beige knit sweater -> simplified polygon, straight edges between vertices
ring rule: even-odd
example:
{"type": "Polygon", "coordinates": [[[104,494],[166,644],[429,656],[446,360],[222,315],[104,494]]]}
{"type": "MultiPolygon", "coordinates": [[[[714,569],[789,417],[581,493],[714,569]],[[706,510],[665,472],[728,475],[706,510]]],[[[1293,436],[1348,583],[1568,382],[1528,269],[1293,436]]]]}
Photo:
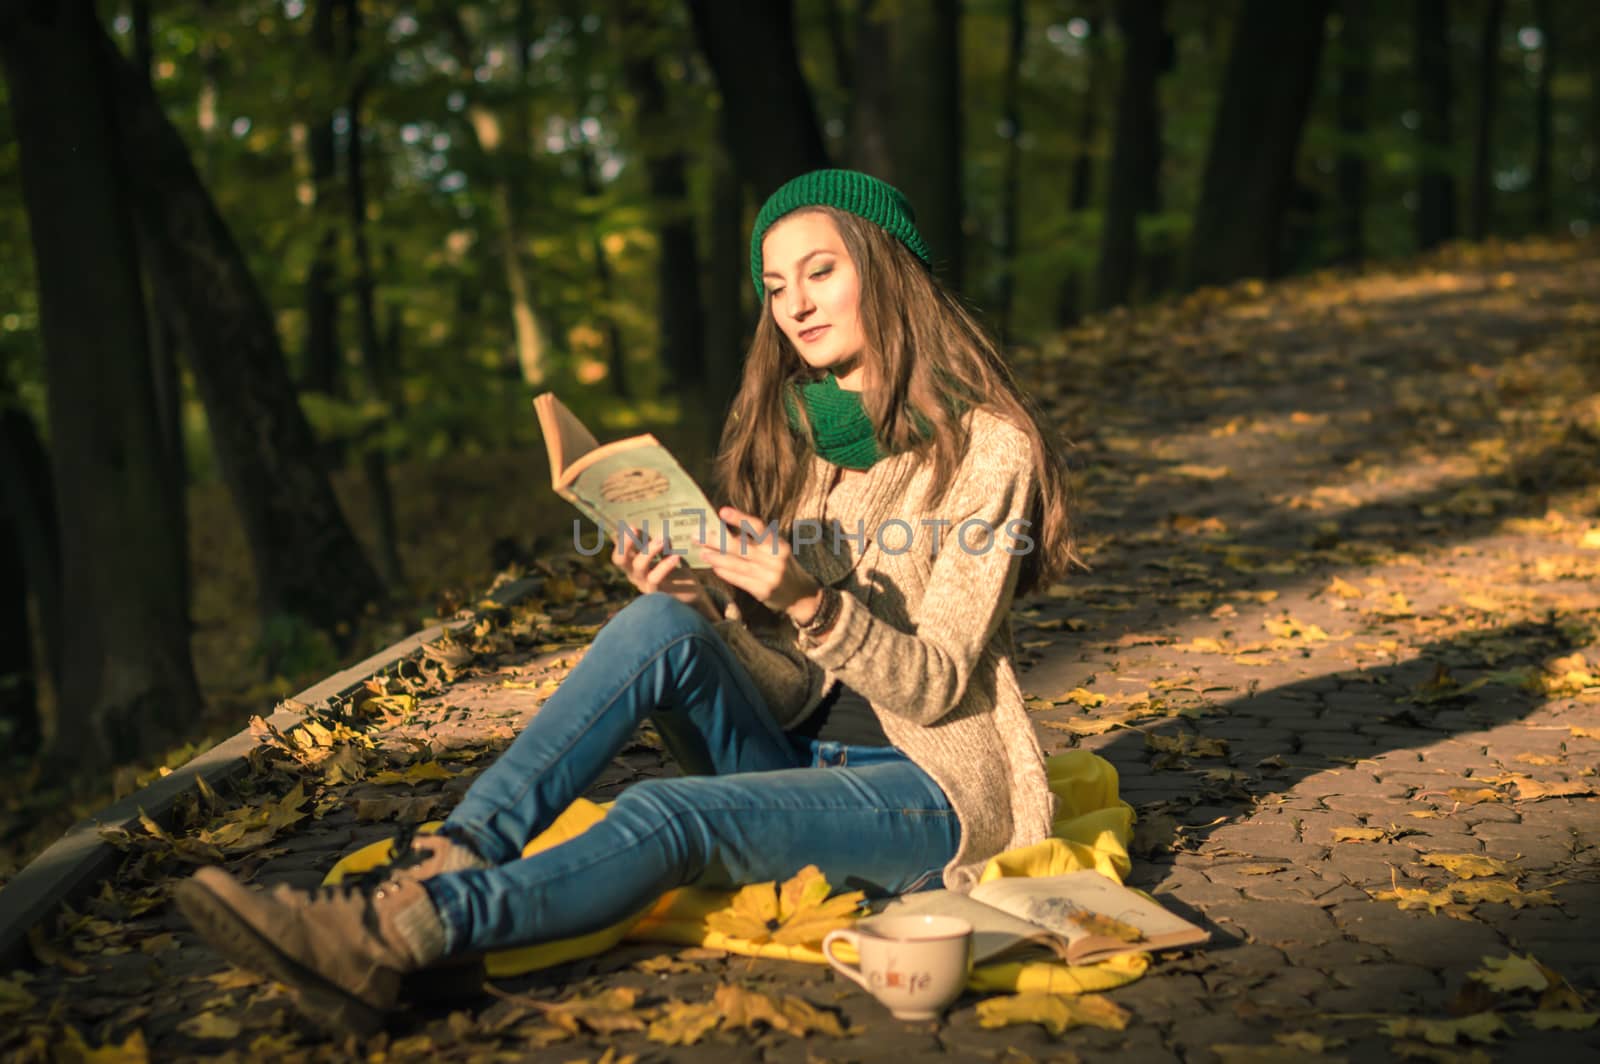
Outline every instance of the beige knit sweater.
{"type": "Polygon", "coordinates": [[[712,597],[724,619],[714,625],[747,668],[780,724],[791,728],[804,719],[836,682],[845,682],[871,702],[888,739],[934,778],[952,802],[962,828],[959,851],[943,872],[947,888],[969,891],[990,856],[1041,840],[1050,833],[1054,809],[1039,744],[1027,715],[1013,665],[1009,612],[1024,550],[1032,545],[1025,525],[1007,527],[1012,520],[1025,521],[1035,483],[1030,440],[1024,432],[985,409],[968,412],[971,446],[938,507],[927,506],[933,467],[909,452],[880,460],[863,476],[847,479],[829,490],[836,468],[813,453],[796,517],[795,558],[819,582],[842,590],[842,611],[820,642],[804,637],[785,616],[776,629],[752,632],[729,597],[714,588],[712,597]],[[807,527],[820,529],[819,543],[807,544],[807,527]]]}

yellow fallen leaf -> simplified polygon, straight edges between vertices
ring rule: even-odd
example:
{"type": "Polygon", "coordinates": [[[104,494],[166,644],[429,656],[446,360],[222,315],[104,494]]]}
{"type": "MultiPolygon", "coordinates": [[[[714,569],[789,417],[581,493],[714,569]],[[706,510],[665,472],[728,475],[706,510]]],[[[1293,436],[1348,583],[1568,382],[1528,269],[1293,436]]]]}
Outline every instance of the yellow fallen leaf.
{"type": "Polygon", "coordinates": [[[1496,880],[1476,880],[1471,882],[1454,884],[1450,889],[1456,900],[1464,904],[1474,904],[1483,902],[1509,904],[1518,909],[1534,906],[1550,906],[1558,904],[1554,896],[1549,890],[1521,891],[1514,883],[1496,880]]]}
{"type": "Polygon", "coordinates": [[[1366,827],[1335,827],[1333,831],[1333,838],[1335,843],[1351,842],[1374,842],[1383,840],[1389,833],[1385,829],[1366,827]]]}
{"type": "Polygon", "coordinates": [[[1481,855],[1428,853],[1421,856],[1421,863],[1443,868],[1460,879],[1465,879],[1518,874],[1521,870],[1509,862],[1481,855]]]}
{"type": "Polygon", "coordinates": [[[451,780],[455,775],[438,762],[430,760],[416,763],[407,767],[402,771],[386,770],[373,775],[369,782],[385,785],[404,783],[414,783],[432,780],[451,780]]]}
{"type": "Polygon", "coordinates": [[[1274,1041],[1281,1045],[1302,1050],[1309,1053],[1318,1054],[1324,1053],[1329,1049],[1338,1048],[1347,1044],[1344,1038],[1324,1036],[1308,1031],[1274,1034],[1274,1041]]]}
{"type": "Polygon", "coordinates": [[[1226,466],[1212,466],[1189,463],[1185,463],[1174,467],[1169,470],[1173,475],[1196,479],[1209,480],[1215,480],[1225,478],[1231,475],[1231,470],[1226,466]]]}
{"type": "Polygon", "coordinates": [[[14,978],[0,978],[0,1016],[24,1012],[33,1007],[37,999],[23,984],[23,973],[19,972],[14,978]]]}
{"type": "Polygon", "coordinates": [[[551,1004],[530,1002],[532,1006],[542,1012],[545,1020],[563,1030],[575,1035],[586,1029],[597,1034],[606,1034],[618,1031],[646,1029],[644,1021],[633,1009],[639,991],[635,988],[614,987],[588,997],[579,997],[551,1004]]]}
{"type": "Polygon", "coordinates": [[[1504,1021],[1495,1012],[1481,1012],[1460,1019],[1450,1020],[1402,1017],[1386,1020],[1381,1029],[1387,1034],[1396,1037],[1420,1037],[1433,1045],[1453,1045],[1462,1040],[1481,1043],[1491,1042],[1496,1036],[1511,1033],[1504,1021]]]}
{"type": "Polygon", "coordinates": [[[772,882],[748,885],[739,890],[726,908],[709,913],[705,920],[710,929],[732,937],[758,944],[770,941],[787,945],[812,945],[818,943],[828,932],[853,923],[855,913],[864,898],[864,892],[855,891],[828,898],[830,887],[818,868],[813,865],[803,869],[783,885],[781,890],[772,882]]]}
{"type": "Polygon", "coordinates": [[[64,1046],[56,1047],[56,1051],[50,1054],[50,1058],[70,1060],[84,1064],[148,1064],[149,1053],[142,1031],[136,1029],[120,1044],[108,1042],[98,1047],[89,1047],[75,1027],[66,1025],[63,1032],[64,1046]]]}
{"type": "Polygon", "coordinates": [[[1056,699],[1057,702],[1072,702],[1084,708],[1097,708],[1107,703],[1107,697],[1103,694],[1089,691],[1081,686],[1075,688],[1056,699]]]}
{"type": "Polygon", "coordinates": [[[778,998],[731,984],[723,984],[716,989],[713,1006],[722,1015],[722,1030],[749,1029],[754,1030],[757,1024],[763,1024],[798,1037],[804,1037],[816,1031],[840,1038],[848,1033],[835,1014],[819,1009],[800,998],[790,995],[778,998]]]}
{"type": "Polygon", "coordinates": [[[1521,989],[1540,991],[1551,985],[1541,966],[1531,955],[1518,956],[1513,954],[1503,958],[1488,956],[1482,958],[1485,967],[1468,972],[1468,977],[1497,992],[1509,992],[1521,989]]]}
{"type": "Polygon", "coordinates": [[[1468,805],[1472,805],[1492,801],[1503,801],[1505,796],[1499,792],[1488,788],[1478,788],[1456,787],[1446,789],[1444,793],[1456,801],[1468,805]]]}
{"type": "Polygon", "coordinates": [[[1513,781],[1517,788],[1517,801],[1536,801],[1550,798],[1573,797],[1586,797],[1595,795],[1600,782],[1570,781],[1558,781],[1550,783],[1544,783],[1527,778],[1520,778],[1513,781]]]}
{"type": "Polygon", "coordinates": [[[178,1030],[191,1037],[199,1039],[215,1039],[228,1040],[238,1036],[242,1028],[239,1020],[212,1012],[203,1012],[178,1023],[178,1030]]]}
{"type": "Polygon", "coordinates": [[[1573,737],[1578,738],[1600,739],[1600,727],[1570,726],[1568,731],[1573,737]]]}
{"type": "Polygon", "coordinates": [[[1146,747],[1162,753],[1170,753],[1182,756],[1211,757],[1224,757],[1227,752],[1227,744],[1224,740],[1213,738],[1200,738],[1185,731],[1174,735],[1146,734],[1146,747]]]}
{"type": "Polygon", "coordinates": [[[1339,598],[1347,600],[1362,598],[1364,593],[1354,585],[1335,575],[1322,593],[1326,595],[1333,595],[1339,598]]]}
{"type": "Polygon", "coordinates": [[[690,1003],[674,999],[664,1006],[661,1015],[651,1022],[646,1032],[649,1039],[666,1045],[694,1045],[706,1034],[716,1027],[723,1014],[715,1002],[690,1003]]]}
{"type": "Polygon", "coordinates": [[[1039,1023],[1056,1036],[1075,1026],[1090,1026],[1113,1030],[1124,1030],[1131,1014],[1104,995],[1092,994],[1077,996],[1039,992],[1028,992],[1015,995],[988,998],[978,1003],[976,1011],[981,1027],[993,1028],[1023,1023],[1039,1023]]]}
{"type": "Polygon", "coordinates": [[[1593,1012],[1540,1010],[1522,1014],[1522,1018],[1537,1030],[1585,1030],[1595,1027],[1600,1020],[1600,1013],[1593,1012]]]}
{"type": "Polygon", "coordinates": [[[1439,908],[1452,903],[1454,899],[1452,893],[1448,890],[1435,891],[1422,888],[1396,887],[1388,891],[1377,892],[1372,895],[1375,899],[1396,901],[1402,910],[1425,908],[1431,913],[1437,912],[1439,908]]]}

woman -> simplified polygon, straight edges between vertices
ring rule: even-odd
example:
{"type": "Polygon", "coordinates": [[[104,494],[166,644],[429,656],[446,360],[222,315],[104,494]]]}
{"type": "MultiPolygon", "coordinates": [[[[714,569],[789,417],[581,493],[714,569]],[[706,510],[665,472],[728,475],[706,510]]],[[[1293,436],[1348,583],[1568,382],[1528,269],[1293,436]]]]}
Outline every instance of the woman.
{"type": "Polygon", "coordinates": [[[738,536],[707,535],[705,578],[653,543],[643,550],[625,537],[612,556],[643,594],[603,627],[580,663],[496,763],[476,781],[438,835],[418,837],[380,883],[360,889],[250,891],[219,868],[202,869],[176,893],[186,916],[229,959],[291,985],[303,1010],[332,1029],[374,1032],[395,1002],[401,974],[459,956],[583,933],[616,923],[680,884],[724,885],[782,879],[815,862],[835,886],[891,894],[940,885],[967,890],[990,856],[1048,835],[1054,805],[1013,669],[1008,616],[1013,597],[1060,576],[1072,559],[1063,466],[990,340],[930,273],[930,254],[899,191],[865,174],[831,169],[801,176],[777,191],[758,214],[752,238],[752,275],[764,306],[718,458],[717,480],[730,504],[718,513],[738,536]],[[688,775],[640,782],[623,792],[605,819],[575,840],[525,859],[520,850],[596,778],[647,717],[688,775]]]}

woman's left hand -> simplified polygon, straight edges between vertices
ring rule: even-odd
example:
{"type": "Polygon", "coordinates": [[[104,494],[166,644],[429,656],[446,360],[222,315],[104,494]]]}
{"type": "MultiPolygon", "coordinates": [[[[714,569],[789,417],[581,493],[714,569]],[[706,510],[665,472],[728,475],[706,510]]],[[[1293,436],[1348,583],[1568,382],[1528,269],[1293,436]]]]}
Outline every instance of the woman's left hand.
{"type": "Polygon", "coordinates": [[[791,546],[775,526],[770,526],[763,520],[728,505],[718,509],[718,517],[733,529],[739,531],[737,542],[729,539],[728,550],[720,550],[716,544],[699,542],[703,555],[715,573],[726,582],[747,592],[755,599],[774,612],[786,612],[797,602],[814,597],[821,587],[799,564],[793,555],[791,546]],[[756,533],[753,539],[740,529],[741,521],[756,533]]]}

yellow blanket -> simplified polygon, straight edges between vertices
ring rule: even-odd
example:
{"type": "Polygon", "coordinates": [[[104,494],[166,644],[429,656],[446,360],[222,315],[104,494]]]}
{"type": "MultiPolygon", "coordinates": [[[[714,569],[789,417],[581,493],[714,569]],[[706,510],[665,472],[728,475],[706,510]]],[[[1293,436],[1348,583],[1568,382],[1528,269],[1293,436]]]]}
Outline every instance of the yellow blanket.
{"type": "MultiPolygon", "coordinates": [[[[1055,875],[1092,868],[1120,882],[1131,868],[1127,848],[1132,832],[1134,810],[1118,797],[1117,771],[1109,762],[1087,751],[1071,751],[1047,759],[1047,773],[1059,805],[1052,837],[1033,845],[1012,850],[991,859],[981,877],[982,882],[1002,877],[1055,875]]],[[[706,927],[705,916],[728,905],[732,893],[686,886],[670,892],[638,914],[591,934],[492,953],[485,960],[490,977],[516,975],[602,952],[627,938],[717,948],[740,954],[826,964],[818,949],[733,939],[706,927]]],[[[1132,982],[1143,974],[1150,960],[1146,953],[1121,955],[1096,964],[1077,966],[1042,961],[992,963],[975,967],[968,984],[975,991],[1082,993],[1104,991],[1132,982]]],[[[522,851],[525,857],[553,847],[579,835],[606,814],[604,806],[580,798],[522,851]]],[[[328,884],[386,863],[391,857],[388,839],[346,855],[326,876],[328,884]]],[[[438,821],[420,830],[436,830],[438,821]]]]}

